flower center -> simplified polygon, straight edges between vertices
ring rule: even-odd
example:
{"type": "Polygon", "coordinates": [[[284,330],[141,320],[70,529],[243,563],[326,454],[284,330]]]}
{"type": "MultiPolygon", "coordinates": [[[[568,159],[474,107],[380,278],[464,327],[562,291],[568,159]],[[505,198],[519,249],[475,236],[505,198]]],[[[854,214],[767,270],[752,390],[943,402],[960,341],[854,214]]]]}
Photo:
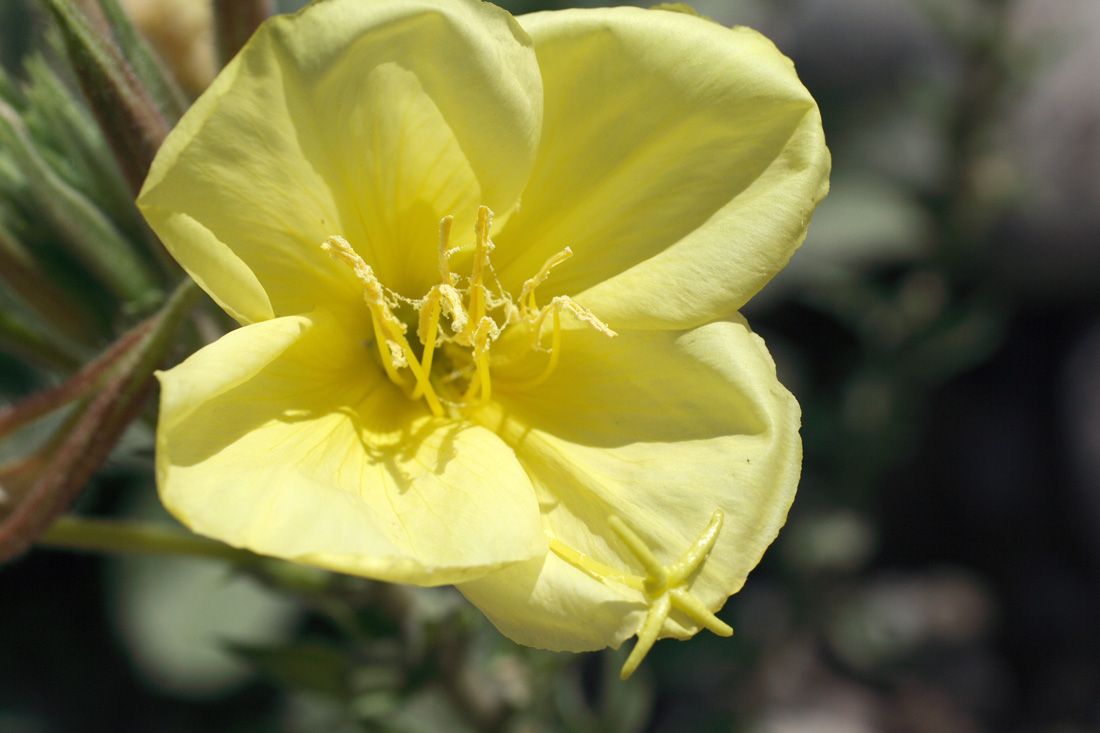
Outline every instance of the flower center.
{"type": "Polygon", "coordinates": [[[547,260],[536,275],[525,282],[517,300],[504,290],[494,276],[488,255],[494,247],[489,237],[493,212],[481,205],[476,218],[473,264],[469,278],[452,274],[448,261],[463,248],[450,248],[451,215],[444,218],[439,224],[439,281],[418,301],[403,297],[384,287],[372,270],[344,238],[332,235],[321,246],[330,256],[348,266],[364,287],[364,298],[370,312],[380,361],[389,379],[414,400],[423,399],[435,416],[479,407],[490,400],[492,393],[491,370],[538,351],[546,354],[546,363],[540,374],[532,378],[508,383],[510,389],[529,389],[548,379],[558,363],[561,349],[561,315],[563,311],[609,338],[617,335],[604,323],[568,296],[557,296],[540,308],[534,295],[538,286],[548,278],[552,269],[573,255],[568,247],[547,260]],[[511,348],[498,360],[490,351],[506,331],[525,330],[520,348],[511,348]],[[408,339],[409,324],[416,322],[416,341],[408,339]],[[548,348],[541,343],[548,334],[551,342],[548,348]],[[487,275],[492,277],[494,288],[487,286],[487,275]],[[407,318],[398,317],[404,309],[407,318]]]}

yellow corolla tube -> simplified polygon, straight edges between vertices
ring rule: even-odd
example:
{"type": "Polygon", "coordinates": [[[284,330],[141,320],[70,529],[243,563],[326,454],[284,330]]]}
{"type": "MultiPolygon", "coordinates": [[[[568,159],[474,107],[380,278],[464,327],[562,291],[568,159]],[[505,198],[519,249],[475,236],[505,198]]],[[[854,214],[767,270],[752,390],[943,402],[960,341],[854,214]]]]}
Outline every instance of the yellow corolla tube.
{"type": "Polygon", "coordinates": [[[194,531],[255,552],[389,581],[422,585],[455,584],[504,634],[524,644],[559,650],[594,650],[640,636],[623,674],[630,674],[656,639],[733,631],[714,615],[741,585],[781,528],[796,491],[801,461],[798,403],[776,379],[774,362],[737,310],[789,261],[828,187],[829,159],[816,106],[782,53],[751,29],[729,29],[687,13],[629,8],[558,11],[514,18],[495,6],[470,0],[319,0],[298,14],[268,21],[187,113],[159,151],[138,202],[148,221],[186,271],[242,326],[163,374],[156,463],[159,492],[167,508],[194,531]]]}

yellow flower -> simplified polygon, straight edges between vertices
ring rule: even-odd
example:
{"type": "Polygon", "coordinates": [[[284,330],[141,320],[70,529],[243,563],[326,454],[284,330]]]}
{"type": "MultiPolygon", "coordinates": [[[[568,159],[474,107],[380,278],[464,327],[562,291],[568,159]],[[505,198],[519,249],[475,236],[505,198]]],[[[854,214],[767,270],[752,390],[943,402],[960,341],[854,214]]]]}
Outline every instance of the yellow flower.
{"type": "Polygon", "coordinates": [[[257,552],[390,581],[424,585],[455,584],[508,636],[526,645],[569,650],[597,649],[641,634],[628,673],[656,638],[730,629],[712,615],[743,582],[783,523],[797,484],[801,459],[798,403],[776,380],[773,360],[736,311],[788,261],[827,187],[829,162],[816,105],[776,47],[750,29],[728,29],[689,14],[630,8],[560,11],[513,18],[495,6],[464,0],[326,0],[265,24],[164,142],[138,203],[178,261],[241,326],[163,375],[156,474],[164,504],[193,530],[257,552]]]}

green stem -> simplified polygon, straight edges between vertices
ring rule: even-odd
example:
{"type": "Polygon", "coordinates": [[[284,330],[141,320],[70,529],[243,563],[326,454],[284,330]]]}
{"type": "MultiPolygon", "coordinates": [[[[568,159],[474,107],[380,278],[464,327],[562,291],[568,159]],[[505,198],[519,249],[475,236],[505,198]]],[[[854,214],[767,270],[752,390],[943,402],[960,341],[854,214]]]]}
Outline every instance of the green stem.
{"type": "Polygon", "coordinates": [[[34,540],[37,545],[97,552],[120,553],[163,554],[213,558],[234,562],[252,563],[261,560],[260,556],[246,550],[237,549],[221,543],[171,528],[162,524],[95,519],[69,515],[58,518],[43,534],[34,540]]]}
{"type": "Polygon", "coordinates": [[[314,595],[329,591],[334,575],[322,569],[263,556],[180,530],[161,523],[97,519],[71,515],[66,515],[58,518],[33,541],[37,546],[90,552],[113,553],[131,553],[147,555],[173,555],[196,558],[207,558],[247,566],[267,582],[286,591],[306,595],[314,595]]]}

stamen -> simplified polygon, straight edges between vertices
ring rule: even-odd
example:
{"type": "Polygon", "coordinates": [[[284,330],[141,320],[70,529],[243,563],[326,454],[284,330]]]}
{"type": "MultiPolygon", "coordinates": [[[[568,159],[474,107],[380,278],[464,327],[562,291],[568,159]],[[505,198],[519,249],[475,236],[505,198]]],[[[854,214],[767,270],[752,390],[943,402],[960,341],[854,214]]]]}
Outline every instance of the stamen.
{"type": "MultiPolygon", "coordinates": [[[[430,374],[435,348],[439,319],[441,309],[438,287],[432,289],[426,301],[421,307],[421,322],[418,327],[418,335],[424,347],[421,367],[425,374],[430,374]],[[426,329],[424,322],[425,306],[427,306],[428,321],[426,329]]],[[[423,391],[419,382],[409,397],[414,400],[420,397],[423,391]]]]}
{"type": "Polygon", "coordinates": [[[433,414],[437,417],[442,417],[444,412],[438,398],[430,384],[427,373],[421,367],[414,352],[402,336],[401,342],[407,361],[407,365],[413,373],[417,383],[417,389],[421,391],[433,414]]]}
{"type": "Polygon", "coordinates": [[[439,269],[442,283],[446,285],[453,285],[453,281],[449,268],[448,260],[450,252],[448,248],[450,233],[453,221],[453,216],[447,215],[440,221],[439,232],[439,269]]]}
{"type": "MultiPolygon", "coordinates": [[[[547,308],[566,309],[576,318],[611,339],[619,335],[591,312],[567,296],[556,296],[547,308]]],[[[541,314],[537,325],[541,326],[543,314],[541,314]]]]}
{"type": "Polygon", "coordinates": [[[580,320],[606,336],[614,338],[617,334],[585,308],[566,296],[557,296],[541,310],[529,329],[532,336],[532,346],[536,348],[540,340],[543,323],[548,313],[553,315],[552,341],[549,353],[549,360],[541,375],[526,381],[508,384],[510,389],[525,390],[539,385],[549,378],[559,362],[561,350],[561,330],[560,313],[563,308],[567,310],[580,320]]]}
{"type": "Polygon", "coordinates": [[[396,367],[393,362],[393,355],[388,347],[389,343],[385,338],[382,332],[378,319],[373,310],[371,310],[371,317],[375,335],[375,342],[379,352],[380,360],[387,375],[394,383],[400,386],[406,386],[407,382],[403,378],[396,370],[396,367]]]}
{"type": "MultiPolygon", "coordinates": [[[[430,376],[434,353],[438,344],[449,340],[446,335],[440,333],[440,317],[445,314],[451,317],[452,331],[459,331],[463,329],[468,318],[462,304],[460,295],[451,284],[438,284],[429,291],[428,295],[417,304],[420,316],[417,331],[417,335],[424,347],[421,362],[421,369],[430,376]]],[[[423,394],[418,384],[410,397],[415,400],[423,394]]]]}
{"type": "Polygon", "coordinates": [[[535,289],[548,278],[551,269],[574,255],[570,247],[566,247],[548,259],[536,275],[525,282],[519,299],[521,311],[526,315],[527,310],[536,311],[538,309],[534,294],[535,289]]]}
{"type": "Polygon", "coordinates": [[[364,286],[364,298],[369,308],[382,324],[386,340],[390,339],[391,332],[405,333],[406,327],[393,313],[385,298],[385,291],[372,269],[352,247],[346,240],[339,236],[330,236],[321,246],[332,258],[343,263],[352,269],[354,275],[364,286]]]}
{"type": "Polygon", "coordinates": [[[440,285],[441,304],[443,311],[451,320],[451,327],[452,333],[457,333],[465,329],[468,319],[468,315],[462,305],[461,297],[459,293],[453,286],[447,285],[440,285]]]}
{"type": "Polygon", "coordinates": [[[549,358],[541,374],[528,382],[508,384],[509,388],[524,389],[539,385],[551,376],[560,361],[562,337],[561,311],[569,311],[574,317],[608,337],[617,335],[603,321],[567,296],[555,296],[547,306],[539,308],[534,292],[548,278],[552,270],[574,254],[568,246],[547,260],[533,278],[525,282],[518,302],[502,289],[488,258],[494,247],[490,237],[493,213],[487,206],[477,209],[473,260],[469,279],[454,276],[448,263],[453,254],[470,246],[450,247],[454,217],[446,216],[439,221],[438,262],[440,281],[418,300],[385,289],[372,269],[345,239],[333,234],[320,246],[332,257],[349,267],[363,288],[364,299],[369,308],[380,360],[389,379],[405,389],[411,399],[425,399],[434,415],[443,415],[443,406],[431,382],[433,365],[438,372],[436,352],[447,344],[444,375],[437,375],[439,388],[444,390],[452,405],[460,408],[482,405],[491,399],[492,391],[489,351],[505,327],[522,324],[529,340],[527,346],[511,350],[496,364],[513,362],[530,350],[545,350],[540,347],[546,316],[553,314],[549,358]],[[424,348],[414,352],[407,337],[408,325],[394,313],[411,305],[418,314],[416,334],[424,348]],[[464,387],[448,384],[455,380],[464,380],[464,387]],[[402,370],[407,367],[412,374],[412,381],[402,370]],[[487,279],[494,284],[492,292],[486,284],[487,279]],[[450,318],[449,330],[441,323],[450,318]],[[464,355],[457,347],[470,350],[464,355]]]}
{"type": "Polygon", "coordinates": [[[389,350],[391,362],[396,369],[399,369],[408,366],[408,362],[402,345],[393,340],[388,340],[386,344],[389,350]]]}
{"type": "MultiPolygon", "coordinates": [[[[467,315],[462,303],[461,296],[455,287],[445,284],[439,284],[434,286],[424,298],[415,304],[420,314],[417,331],[417,335],[422,343],[426,343],[428,331],[432,320],[445,315],[451,319],[451,332],[457,334],[464,330],[467,322],[467,315]],[[432,315],[431,310],[437,307],[441,308],[440,313],[432,315]]],[[[451,339],[444,337],[443,341],[451,339]]]]}
{"type": "Polygon", "coordinates": [[[491,394],[490,373],[487,353],[481,355],[477,360],[477,372],[481,386],[481,393],[478,404],[483,405],[489,401],[491,394]]]}
{"type": "Polygon", "coordinates": [[[473,336],[474,359],[477,369],[477,377],[471,381],[470,385],[464,397],[465,402],[471,400],[480,391],[479,405],[488,401],[491,396],[490,373],[489,369],[488,356],[491,343],[499,337],[500,329],[492,319],[486,316],[480,320],[473,336]]]}
{"type": "Polygon", "coordinates": [[[382,363],[388,377],[396,384],[403,387],[407,384],[396,370],[407,365],[413,373],[419,389],[433,414],[441,418],[444,413],[441,405],[415,355],[404,336],[407,328],[393,313],[385,298],[385,291],[372,270],[346,240],[338,236],[331,236],[320,246],[332,257],[350,267],[364,288],[364,298],[369,308],[382,363]]]}
{"type": "Polygon", "coordinates": [[[470,283],[469,304],[467,309],[470,319],[470,325],[478,324],[485,315],[486,303],[486,294],[483,282],[485,265],[490,245],[489,234],[492,218],[492,212],[486,206],[479,206],[475,228],[476,238],[476,247],[470,283]]]}

